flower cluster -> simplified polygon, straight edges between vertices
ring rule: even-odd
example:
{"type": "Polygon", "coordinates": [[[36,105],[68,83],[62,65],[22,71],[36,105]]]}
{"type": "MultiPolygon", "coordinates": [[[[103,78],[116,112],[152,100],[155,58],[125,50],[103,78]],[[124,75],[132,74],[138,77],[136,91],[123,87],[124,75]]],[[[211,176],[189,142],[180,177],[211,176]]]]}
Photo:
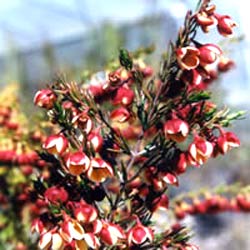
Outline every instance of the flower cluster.
{"type": "MultiPolygon", "coordinates": [[[[232,187],[228,186],[226,192],[220,193],[222,192],[211,192],[207,191],[202,193],[194,194],[189,195],[176,200],[173,205],[173,210],[175,215],[178,219],[182,219],[189,215],[211,214],[220,213],[228,211],[239,212],[250,212],[250,197],[249,186],[242,188],[233,185],[232,187]]],[[[219,186],[219,191],[221,188],[219,186]]]]}
{"type": "Polygon", "coordinates": [[[189,234],[182,226],[168,225],[159,233],[157,226],[152,225],[152,217],[159,209],[170,210],[168,194],[168,189],[173,185],[178,186],[179,182],[178,176],[186,172],[189,167],[203,165],[209,158],[226,153],[231,149],[239,146],[240,142],[235,134],[224,129],[231,121],[240,117],[242,113],[228,114],[228,110],[220,110],[210,100],[210,94],[207,90],[209,84],[215,80],[221,72],[225,72],[233,66],[233,62],[225,57],[221,48],[217,45],[209,43],[201,44],[194,38],[199,28],[206,32],[213,24],[217,26],[219,33],[224,36],[231,35],[235,24],[229,16],[220,15],[215,12],[215,6],[206,0],[199,2],[196,13],[188,12],[184,27],[180,30],[176,43],[171,43],[157,73],[143,62],[140,56],[148,51],[146,49],[132,54],[121,48],[119,60],[113,63],[111,68],[93,75],[80,84],[72,82],[68,83],[60,79],[52,84],[49,88],[38,91],[33,100],[36,105],[45,109],[54,127],[53,133],[43,141],[40,156],[49,166],[47,175],[41,175],[34,183],[34,189],[38,218],[34,220],[32,230],[40,235],[39,245],[40,249],[168,249],[198,249],[189,242],[189,234]]]}
{"type": "Polygon", "coordinates": [[[28,210],[32,210],[32,206],[30,194],[32,183],[31,177],[32,179],[36,173],[40,173],[45,169],[46,163],[40,159],[36,151],[39,147],[43,137],[41,131],[31,129],[28,125],[28,121],[24,113],[20,112],[20,104],[17,96],[18,90],[18,86],[14,85],[9,85],[4,89],[2,91],[0,97],[0,121],[0,184],[0,248],[7,247],[14,247],[21,250],[32,249],[33,245],[26,232],[29,225],[30,216],[24,216],[28,210]]]}

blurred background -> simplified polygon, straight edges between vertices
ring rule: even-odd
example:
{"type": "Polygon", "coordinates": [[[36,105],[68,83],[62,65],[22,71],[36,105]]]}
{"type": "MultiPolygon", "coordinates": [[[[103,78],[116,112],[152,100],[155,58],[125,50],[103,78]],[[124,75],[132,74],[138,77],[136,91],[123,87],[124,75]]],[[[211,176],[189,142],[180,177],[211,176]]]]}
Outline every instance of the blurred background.
{"type": "MultiPolygon", "coordinates": [[[[27,102],[32,106],[31,100],[36,90],[46,85],[56,76],[64,74],[67,80],[80,80],[84,69],[98,71],[111,59],[117,57],[119,48],[124,47],[130,50],[154,44],[157,48],[155,53],[150,57],[150,61],[157,66],[161,53],[165,50],[170,39],[175,39],[178,28],[182,23],[187,10],[195,7],[197,1],[193,0],[128,0],[124,1],[110,0],[10,0],[0,0],[0,87],[16,81],[21,85],[21,95],[26,98],[27,102]]],[[[249,111],[250,101],[250,50],[249,11],[244,0],[218,0],[213,2],[217,5],[218,12],[232,16],[237,23],[236,36],[244,39],[237,39],[225,44],[217,34],[212,32],[212,40],[220,42],[228,54],[236,63],[236,68],[224,75],[213,87],[216,100],[222,105],[227,105],[233,110],[244,110],[249,111]]],[[[189,190],[196,189],[202,186],[213,187],[220,184],[240,181],[246,184],[250,183],[249,161],[250,137],[249,112],[245,120],[236,122],[233,130],[238,133],[242,143],[241,149],[231,151],[227,156],[211,161],[200,171],[191,171],[189,176],[183,176],[181,190],[189,190]]],[[[250,216],[246,214],[232,214],[228,214],[209,216],[201,216],[197,218],[189,218],[184,222],[193,227],[196,232],[193,242],[197,243],[203,249],[209,249],[246,250],[250,249],[250,239],[247,233],[250,226],[250,216]]],[[[205,39],[203,35],[200,40],[205,39]]]]}

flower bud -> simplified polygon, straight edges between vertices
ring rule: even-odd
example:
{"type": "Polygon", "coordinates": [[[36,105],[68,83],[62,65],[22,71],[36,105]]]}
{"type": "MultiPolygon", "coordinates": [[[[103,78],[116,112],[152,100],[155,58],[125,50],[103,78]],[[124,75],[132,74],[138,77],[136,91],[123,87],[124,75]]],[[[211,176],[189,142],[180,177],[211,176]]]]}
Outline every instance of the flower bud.
{"type": "Polygon", "coordinates": [[[39,90],[35,95],[34,100],[34,104],[40,107],[47,109],[51,109],[53,106],[57,98],[53,91],[52,91],[49,89],[41,89],[43,90],[39,90]]]}
{"type": "Polygon", "coordinates": [[[112,101],[113,105],[117,105],[122,104],[120,105],[128,106],[133,102],[134,96],[134,92],[130,88],[123,86],[119,88],[118,88],[114,97],[112,101]]]}
{"type": "Polygon", "coordinates": [[[52,203],[56,203],[55,204],[59,202],[59,203],[63,203],[67,201],[68,199],[68,194],[66,190],[62,187],[60,187],[52,186],[45,191],[44,195],[46,199],[52,203]]]}
{"type": "Polygon", "coordinates": [[[130,112],[125,108],[124,107],[120,107],[120,108],[113,110],[110,115],[111,120],[115,122],[123,123],[127,121],[128,121],[131,116],[130,112]]]}
{"type": "Polygon", "coordinates": [[[88,136],[88,143],[90,143],[90,146],[97,152],[99,152],[101,149],[103,144],[103,140],[102,136],[101,136],[99,131],[92,131],[88,136]]]}

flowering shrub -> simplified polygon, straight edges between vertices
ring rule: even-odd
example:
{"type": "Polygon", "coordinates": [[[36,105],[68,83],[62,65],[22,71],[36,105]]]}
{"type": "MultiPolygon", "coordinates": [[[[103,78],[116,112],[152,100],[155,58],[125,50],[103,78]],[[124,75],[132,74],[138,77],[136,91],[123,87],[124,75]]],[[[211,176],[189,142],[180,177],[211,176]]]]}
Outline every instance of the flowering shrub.
{"type": "Polygon", "coordinates": [[[46,162],[46,170],[41,170],[30,191],[32,199],[32,231],[39,236],[38,248],[43,249],[85,250],[89,249],[198,249],[190,241],[190,231],[177,221],[188,214],[209,213],[228,211],[250,211],[250,196],[249,187],[232,186],[224,189],[215,189],[209,192],[199,192],[170,199],[168,193],[172,185],[179,186],[179,176],[193,167],[199,168],[211,158],[224,154],[241,144],[235,134],[226,129],[232,121],[242,116],[241,112],[230,114],[227,109],[219,110],[213,102],[207,88],[221,73],[233,67],[233,62],[224,55],[222,50],[218,45],[209,43],[201,44],[196,39],[196,34],[200,29],[206,33],[213,27],[217,27],[219,34],[226,37],[232,35],[235,23],[229,16],[218,14],[214,5],[207,0],[198,2],[197,9],[193,12],[189,11],[186,15],[184,25],[180,30],[176,42],[171,42],[157,72],[143,62],[140,56],[148,51],[142,50],[132,53],[122,49],[119,58],[105,71],[93,75],[80,84],[58,80],[48,88],[38,91],[34,98],[34,104],[45,109],[52,124],[51,134],[41,140],[42,149],[38,154],[43,163],[46,162]],[[176,221],[167,223],[162,229],[153,218],[160,208],[166,211],[166,217],[172,212],[176,217],[176,221]]]}
{"type": "Polygon", "coordinates": [[[195,38],[200,27],[205,33],[215,25],[222,36],[232,36],[235,23],[229,16],[217,14],[215,6],[206,0],[199,2],[196,12],[189,11],[175,43],[171,42],[161,63],[159,72],[153,74],[153,69],[140,59],[140,53],[130,53],[124,49],[120,51],[119,62],[115,62],[111,68],[93,75],[82,84],[68,83],[58,80],[47,89],[39,90],[34,99],[35,104],[48,110],[48,116],[58,132],[47,137],[43,144],[44,151],[40,153],[41,158],[48,162],[50,174],[45,179],[42,175],[35,183],[39,182],[37,202],[43,202],[40,214],[33,222],[32,230],[40,235],[39,245],[41,249],[198,249],[189,242],[189,231],[178,223],[174,223],[161,230],[151,217],[160,209],[164,209],[168,212],[172,210],[178,219],[182,219],[186,214],[209,213],[229,210],[234,211],[250,211],[249,188],[225,189],[222,195],[216,191],[197,195],[193,198],[183,196],[172,201],[168,199],[168,190],[171,185],[179,186],[178,176],[185,173],[189,167],[201,167],[209,158],[224,154],[241,144],[235,133],[223,129],[235,119],[240,117],[242,113],[228,114],[228,110],[220,110],[210,100],[210,94],[207,90],[208,86],[223,72],[227,71],[233,66],[233,62],[226,58],[219,46],[211,43],[201,44],[195,38]]]}

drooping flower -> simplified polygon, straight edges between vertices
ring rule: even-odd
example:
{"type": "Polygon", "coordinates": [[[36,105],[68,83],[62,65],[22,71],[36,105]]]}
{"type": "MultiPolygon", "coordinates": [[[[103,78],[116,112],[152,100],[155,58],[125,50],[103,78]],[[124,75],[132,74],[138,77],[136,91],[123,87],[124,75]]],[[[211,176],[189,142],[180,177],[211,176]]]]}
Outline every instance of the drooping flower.
{"type": "Polygon", "coordinates": [[[77,222],[77,221],[70,218],[65,218],[65,220],[61,223],[59,231],[60,234],[65,241],[70,243],[73,239],[76,240],[82,240],[84,236],[85,231],[84,230],[80,223],[77,222]]]}
{"type": "Polygon", "coordinates": [[[68,146],[68,141],[64,135],[60,134],[56,135],[51,135],[48,137],[47,138],[43,144],[43,148],[48,152],[51,154],[62,155],[66,150],[68,146]]]}
{"type": "Polygon", "coordinates": [[[91,160],[89,170],[88,168],[87,175],[88,177],[91,181],[96,182],[98,183],[103,182],[108,178],[113,176],[114,175],[112,167],[105,161],[103,159],[99,158],[95,158],[91,160]]]}
{"type": "Polygon", "coordinates": [[[113,245],[117,244],[118,240],[120,239],[124,239],[125,237],[125,235],[121,227],[113,223],[102,221],[102,228],[99,234],[100,239],[106,244],[109,245],[113,245]]]}
{"type": "Polygon", "coordinates": [[[222,133],[219,137],[218,136],[217,145],[221,153],[223,154],[227,153],[230,149],[235,147],[239,147],[240,143],[240,141],[237,137],[233,132],[222,132],[222,133]]]}
{"type": "Polygon", "coordinates": [[[173,119],[166,121],[164,125],[164,133],[167,138],[179,143],[184,141],[188,135],[189,131],[189,127],[187,123],[186,122],[182,120],[177,118],[173,118],[173,119]]]}
{"type": "Polygon", "coordinates": [[[216,14],[215,16],[218,22],[217,27],[218,31],[221,35],[226,37],[232,35],[233,33],[233,29],[236,25],[236,21],[235,23],[230,16],[226,15],[222,15],[216,14]]]}
{"type": "Polygon", "coordinates": [[[65,159],[66,164],[66,168],[67,166],[69,172],[73,175],[79,175],[87,171],[90,165],[90,160],[88,156],[83,152],[81,151],[76,151],[78,152],[69,153],[66,157],[66,161],[65,159]]]}
{"type": "Polygon", "coordinates": [[[216,45],[214,44],[205,44],[200,47],[199,46],[199,50],[200,54],[199,53],[200,64],[203,66],[214,63],[222,53],[221,49],[216,45]]]}
{"type": "Polygon", "coordinates": [[[64,242],[63,239],[59,233],[53,230],[43,233],[40,237],[40,239],[38,245],[41,250],[49,250],[47,249],[54,250],[61,250],[63,246],[64,242]]]}
{"type": "Polygon", "coordinates": [[[189,153],[193,161],[200,165],[204,164],[207,160],[209,158],[210,158],[213,152],[213,147],[212,143],[211,143],[204,138],[197,135],[196,137],[195,135],[194,141],[190,144],[189,149],[189,153]]]}
{"type": "Polygon", "coordinates": [[[86,202],[81,201],[79,206],[74,209],[74,215],[77,220],[78,221],[82,223],[90,223],[96,220],[97,218],[97,212],[95,208],[89,204],[85,203],[86,202]]]}

